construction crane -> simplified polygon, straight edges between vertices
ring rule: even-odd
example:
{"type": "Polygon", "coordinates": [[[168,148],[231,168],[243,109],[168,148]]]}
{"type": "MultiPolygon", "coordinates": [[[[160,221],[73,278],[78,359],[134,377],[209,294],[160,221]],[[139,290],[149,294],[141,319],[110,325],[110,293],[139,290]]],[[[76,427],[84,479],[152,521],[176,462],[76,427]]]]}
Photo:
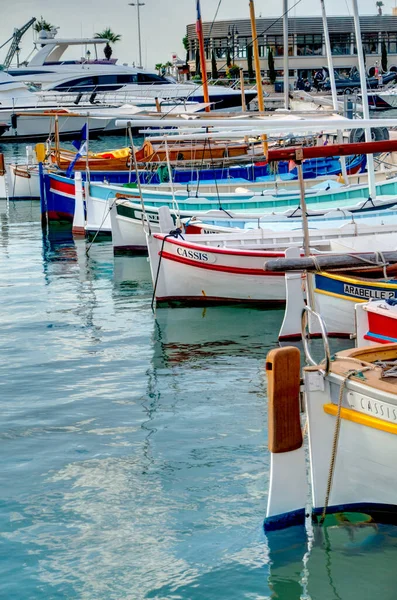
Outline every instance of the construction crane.
{"type": "Polygon", "coordinates": [[[3,69],[8,69],[15,55],[20,49],[19,44],[23,36],[29,28],[33,25],[37,18],[31,18],[28,22],[19,29],[15,29],[13,34],[0,48],[4,46],[10,41],[12,40],[12,42],[3,64],[3,69]]]}

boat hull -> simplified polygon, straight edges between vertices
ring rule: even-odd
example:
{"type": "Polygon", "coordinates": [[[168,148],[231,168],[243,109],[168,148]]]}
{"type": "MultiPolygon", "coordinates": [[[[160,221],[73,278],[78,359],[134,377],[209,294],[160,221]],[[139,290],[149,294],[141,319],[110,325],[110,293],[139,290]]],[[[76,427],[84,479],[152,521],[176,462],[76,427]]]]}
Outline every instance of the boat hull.
{"type": "MultiPolygon", "coordinates": [[[[326,514],[343,511],[377,512],[377,519],[382,519],[382,513],[386,513],[388,522],[392,513],[396,514],[397,500],[396,494],[397,484],[397,474],[395,468],[395,458],[397,450],[397,407],[396,396],[355,380],[346,382],[343,394],[343,407],[341,413],[341,424],[331,491],[326,514]]],[[[323,390],[313,391],[313,378],[319,375],[306,370],[304,377],[306,394],[310,439],[309,449],[310,455],[313,511],[315,516],[322,512],[325,502],[332,453],[338,397],[343,378],[331,376],[326,379],[323,390]]],[[[349,368],[353,367],[350,361],[349,368]]]]}
{"type": "Polygon", "coordinates": [[[282,305],[285,301],[284,275],[267,273],[262,269],[266,256],[274,256],[274,253],[239,251],[229,251],[218,248],[187,243],[183,239],[167,238],[159,234],[147,235],[150,265],[155,296],[157,303],[211,304],[216,303],[264,303],[270,306],[282,305]]]}
{"type": "Polygon", "coordinates": [[[393,284],[385,282],[367,281],[352,277],[345,277],[334,274],[315,274],[315,287],[314,291],[316,307],[316,311],[321,314],[325,322],[329,335],[347,337],[355,333],[355,305],[358,303],[364,303],[371,299],[376,300],[393,299],[397,298],[397,284],[393,284]]]}

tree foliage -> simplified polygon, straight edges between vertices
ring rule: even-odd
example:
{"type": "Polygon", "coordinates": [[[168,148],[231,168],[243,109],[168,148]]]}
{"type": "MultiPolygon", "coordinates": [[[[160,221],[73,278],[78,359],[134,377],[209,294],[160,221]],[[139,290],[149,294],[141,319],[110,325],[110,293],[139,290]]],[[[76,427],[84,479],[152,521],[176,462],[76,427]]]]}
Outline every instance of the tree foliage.
{"type": "Polygon", "coordinates": [[[217,62],[214,49],[212,50],[211,63],[211,75],[212,79],[218,79],[218,75],[217,62]]]}
{"type": "Polygon", "coordinates": [[[102,31],[94,34],[94,37],[100,39],[106,39],[107,43],[104,48],[104,53],[107,60],[111,58],[113,51],[109,43],[115,43],[121,40],[122,35],[114,33],[109,27],[102,31]]]}
{"type": "Polygon", "coordinates": [[[240,68],[238,65],[234,64],[233,64],[229,66],[227,72],[227,77],[232,79],[236,79],[239,77],[240,73],[240,68]]]}
{"type": "Polygon", "coordinates": [[[122,36],[119,34],[114,33],[111,29],[110,27],[106,28],[102,31],[94,34],[95,39],[96,38],[100,38],[108,40],[108,42],[113,43],[120,41],[122,36]]]}
{"type": "Polygon", "coordinates": [[[189,42],[187,34],[182,38],[182,40],[183,46],[186,52],[186,64],[188,63],[189,59],[189,51],[190,49],[189,42]]]}
{"type": "Polygon", "coordinates": [[[381,47],[381,64],[382,70],[383,72],[387,72],[388,68],[388,57],[386,44],[384,40],[382,40],[381,47]]]}
{"type": "Polygon", "coordinates": [[[55,27],[55,26],[48,22],[41,16],[34,24],[33,29],[38,33],[43,30],[46,31],[51,31],[56,28],[55,27]]]}
{"type": "Polygon", "coordinates": [[[268,60],[269,78],[271,83],[274,84],[276,79],[276,72],[275,68],[274,61],[273,53],[271,48],[269,48],[268,51],[268,60]]]}
{"type": "Polygon", "coordinates": [[[201,71],[200,58],[199,51],[196,47],[195,60],[195,75],[197,76],[201,76],[201,71]]]}
{"type": "Polygon", "coordinates": [[[253,48],[251,43],[250,42],[247,46],[247,62],[248,76],[250,80],[255,78],[255,76],[253,66],[253,48]]]}

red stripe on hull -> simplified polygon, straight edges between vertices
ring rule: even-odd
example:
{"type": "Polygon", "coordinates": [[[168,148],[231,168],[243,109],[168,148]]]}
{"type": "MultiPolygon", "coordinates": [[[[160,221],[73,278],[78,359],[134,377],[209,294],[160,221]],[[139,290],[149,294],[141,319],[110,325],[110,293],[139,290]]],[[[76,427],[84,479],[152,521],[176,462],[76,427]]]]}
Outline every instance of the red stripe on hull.
{"type": "Polygon", "coordinates": [[[75,185],[71,183],[60,181],[56,179],[51,179],[51,188],[55,191],[59,192],[63,192],[74,196],[75,194],[75,185]]]}
{"type": "MultiPolygon", "coordinates": [[[[206,251],[212,253],[243,256],[255,256],[272,258],[277,257],[281,257],[285,258],[285,253],[267,251],[269,252],[262,252],[254,250],[249,251],[247,250],[233,250],[225,248],[220,248],[203,245],[199,243],[195,244],[194,242],[190,243],[179,239],[167,238],[166,243],[169,243],[187,248],[194,249],[200,248],[202,251],[206,251]]],[[[163,240],[164,236],[163,234],[154,234],[153,237],[160,240],[163,240]]]]}
{"type": "Polygon", "coordinates": [[[206,263],[201,263],[182,257],[177,256],[164,251],[158,253],[162,258],[183,264],[207,270],[209,270],[230,273],[244,275],[269,276],[270,277],[284,277],[284,273],[272,272],[268,272],[261,269],[253,269],[214,264],[206,263]]]}
{"type": "MultiPolygon", "coordinates": [[[[289,341],[295,340],[299,341],[303,338],[300,332],[295,334],[291,334],[287,335],[279,336],[279,341],[286,341],[291,340],[289,341]]],[[[331,332],[327,332],[328,337],[346,339],[350,339],[351,333],[331,332]]],[[[310,339],[318,339],[322,337],[322,333],[310,333],[310,339]]]]}
{"type": "MultiPolygon", "coordinates": [[[[384,315],[369,311],[368,312],[368,330],[375,335],[378,334],[389,337],[393,338],[397,338],[397,320],[384,315]]],[[[373,339],[372,337],[369,339],[373,339]]]]}
{"type": "Polygon", "coordinates": [[[377,338],[376,335],[369,335],[367,334],[363,336],[366,340],[374,342],[381,344],[388,344],[393,343],[389,340],[381,339],[382,338],[377,338]]]}

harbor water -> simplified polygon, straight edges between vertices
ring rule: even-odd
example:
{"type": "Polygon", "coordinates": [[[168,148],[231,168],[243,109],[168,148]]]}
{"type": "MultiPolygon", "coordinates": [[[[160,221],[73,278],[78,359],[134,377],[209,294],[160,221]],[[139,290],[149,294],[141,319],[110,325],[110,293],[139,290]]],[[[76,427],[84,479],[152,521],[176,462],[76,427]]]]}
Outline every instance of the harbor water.
{"type": "Polygon", "coordinates": [[[272,534],[272,553],[263,531],[269,474],[265,365],[266,353],[275,345],[283,311],[234,306],[151,310],[152,289],[146,257],[113,257],[111,243],[73,240],[68,229],[58,228],[42,234],[38,201],[0,202],[1,335],[0,358],[1,382],[0,597],[9,600],[79,599],[88,600],[261,600],[269,598],[327,600],[394,599],[396,586],[397,528],[390,526],[353,527],[338,522],[324,531],[311,530],[308,546],[292,531],[272,534]]]}

